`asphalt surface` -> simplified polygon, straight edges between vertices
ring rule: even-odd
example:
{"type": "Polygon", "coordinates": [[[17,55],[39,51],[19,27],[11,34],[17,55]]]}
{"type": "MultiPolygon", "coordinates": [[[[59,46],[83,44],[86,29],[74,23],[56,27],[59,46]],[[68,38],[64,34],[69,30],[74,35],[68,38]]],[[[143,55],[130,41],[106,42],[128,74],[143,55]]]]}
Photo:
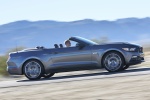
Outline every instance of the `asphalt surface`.
{"type": "Polygon", "coordinates": [[[150,73],[150,67],[139,67],[137,68],[130,68],[127,70],[119,72],[113,73],[108,72],[104,70],[88,73],[81,73],[74,75],[64,75],[63,73],[62,77],[60,74],[60,76],[56,75],[56,77],[54,74],[54,77],[47,79],[42,79],[34,81],[33,81],[26,79],[15,80],[7,81],[1,81],[0,84],[0,88],[7,88],[16,87],[25,86],[40,85],[44,84],[57,83],[65,82],[74,81],[81,81],[88,80],[101,79],[110,78],[123,77],[138,76],[145,75],[149,75],[150,73]]]}

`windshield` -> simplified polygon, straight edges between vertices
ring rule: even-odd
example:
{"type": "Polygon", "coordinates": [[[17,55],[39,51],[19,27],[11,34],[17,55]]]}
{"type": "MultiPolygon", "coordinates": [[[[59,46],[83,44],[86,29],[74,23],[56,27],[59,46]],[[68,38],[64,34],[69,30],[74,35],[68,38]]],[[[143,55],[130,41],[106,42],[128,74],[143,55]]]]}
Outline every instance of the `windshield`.
{"type": "Polygon", "coordinates": [[[93,45],[97,45],[97,43],[93,41],[80,37],[79,36],[75,36],[75,38],[76,38],[86,43],[86,44],[93,45]]]}

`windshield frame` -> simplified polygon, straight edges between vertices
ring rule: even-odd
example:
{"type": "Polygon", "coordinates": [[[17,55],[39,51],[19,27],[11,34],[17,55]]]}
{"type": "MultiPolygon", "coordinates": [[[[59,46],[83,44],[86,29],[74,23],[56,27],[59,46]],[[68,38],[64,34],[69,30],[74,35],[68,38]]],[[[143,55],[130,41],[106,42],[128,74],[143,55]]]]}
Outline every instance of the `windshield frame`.
{"type": "Polygon", "coordinates": [[[97,45],[99,44],[93,41],[82,37],[76,36],[73,37],[72,36],[69,40],[75,41],[79,43],[81,43],[87,45],[97,45]]]}

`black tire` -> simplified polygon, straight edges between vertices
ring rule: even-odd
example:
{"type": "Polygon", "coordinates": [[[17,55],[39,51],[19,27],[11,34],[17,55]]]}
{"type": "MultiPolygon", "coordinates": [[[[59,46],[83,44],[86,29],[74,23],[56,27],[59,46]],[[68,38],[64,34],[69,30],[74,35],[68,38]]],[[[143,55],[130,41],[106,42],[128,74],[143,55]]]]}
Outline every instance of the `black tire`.
{"type": "Polygon", "coordinates": [[[23,67],[23,72],[26,77],[30,80],[37,80],[41,78],[44,72],[44,68],[41,62],[37,60],[30,60],[26,62],[25,63],[23,67]],[[32,64],[32,65],[29,64],[33,63],[32,64]],[[39,69],[39,73],[38,71],[39,69]]]}
{"type": "Polygon", "coordinates": [[[109,52],[105,54],[102,60],[102,63],[105,69],[110,72],[117,72],[122,70],[124,66],[125,62],[123,57],[122,54],[118,53],[120,52],[113,51],[111,52],[109,52]]]}
{"type": "Polygon", "coordinates": [[[125,70],[129,68],[131,66],[129,65],[125,65],[122,70],[125,70]]]}
{"type": "Polygon", "coordinates": [[[44,79],[45,78],[49,78],[51,77],[56,73],[50,73],[48,74],[43,74],[44,79]]]}

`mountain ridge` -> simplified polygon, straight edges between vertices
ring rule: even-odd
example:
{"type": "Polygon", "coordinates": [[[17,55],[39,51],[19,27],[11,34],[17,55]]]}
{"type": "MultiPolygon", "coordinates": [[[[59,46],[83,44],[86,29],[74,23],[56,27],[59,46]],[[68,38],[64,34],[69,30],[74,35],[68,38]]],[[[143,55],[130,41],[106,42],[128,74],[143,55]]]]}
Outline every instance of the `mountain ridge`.
{"type": "Polygon", "coordinates": [[[12,22],[6,24],[0,25],[0,39],[1,47],[0,52],[1,54],[7,51],[8,49],[16,47],[16,43],[19,46],[31,47],[40,46],[53,47],[54,42],[55,43],[63,43],[63,41],[67,39],[71,36],[79,36],[84,37],[90,39],[102,37],[108,37],[109,41],[120,42],[138,42],[138,41],[142,42],[146,41],[147,42],[150,37],[150,17],[145,17],[147,18],[129,18],[119,19],[112,21],[104,20],[100,20],[86,19],[74,21],[66,22],[61,21],[47,20],[33,21],[23,20],[12,22]]]}

